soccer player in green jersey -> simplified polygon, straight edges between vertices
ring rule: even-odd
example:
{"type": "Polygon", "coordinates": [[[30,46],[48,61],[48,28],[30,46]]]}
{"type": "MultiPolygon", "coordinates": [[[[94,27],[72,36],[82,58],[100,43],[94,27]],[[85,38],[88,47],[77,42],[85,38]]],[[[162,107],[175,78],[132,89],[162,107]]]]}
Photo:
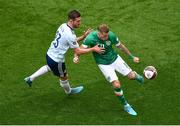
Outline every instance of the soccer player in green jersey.
{"type": "MultiPolygon", "coordinates": [[[[132,53],[127,49],[125,45],[120,42],[118,38],[113,32],[109,31],[109,27],[105,24],[102,24],[98,26],[97,31],[92,31],[85,39],[82,45],[81,44],[81,48],[84,48],[93,47],[98,44],[100,46],[98,47],[103,47],[105,50],[105,52],[101,54],[94,52],[93,53],[94,58],[99,68],[105,77],[112,85],[113,86],[115,95],[116,95],[124,107],[124,110],[130,114],[133,115],[138,115],[128,103],[124,96],[122,88],[115,71],[116,71],[123,75],[123,76],[127,76],[130,80],[136,80],[142,84],[144,82],[144,78],[131,69],[125,62],[114,50],[112,46],[114,45],[121,50],[127,54],[135,63],[139,63],[139,58],[132,55],[132,53]]],[[[77,55],[75,55],[73,61],[76,63],[80,62],[79,61],[79,56],[77,55]]]]}

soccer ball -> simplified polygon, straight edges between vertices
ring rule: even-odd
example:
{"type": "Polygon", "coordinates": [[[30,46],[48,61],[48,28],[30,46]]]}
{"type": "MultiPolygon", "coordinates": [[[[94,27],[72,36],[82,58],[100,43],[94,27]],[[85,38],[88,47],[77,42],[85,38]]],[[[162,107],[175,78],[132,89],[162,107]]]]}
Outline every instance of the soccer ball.
{"type": "Polygon", "coordinates": [[[149,80],[155,79],[157,75],[157,71],[155,67],[153,66],[147,66],[144,70],[143,72],[144,76],[146,79],[151,79],[149,80]]]}

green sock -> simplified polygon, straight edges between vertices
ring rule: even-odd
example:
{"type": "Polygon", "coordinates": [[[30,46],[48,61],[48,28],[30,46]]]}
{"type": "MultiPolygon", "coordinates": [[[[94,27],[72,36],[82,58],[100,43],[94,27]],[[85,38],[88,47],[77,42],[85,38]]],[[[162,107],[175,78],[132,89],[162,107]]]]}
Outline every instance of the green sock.
{"type": "Polygon", "coordinates": [[[144,78],[140,75],[136,73],[136,75],[135,80],[136,80],[141,83],[144,83],[144,78]]]}
{"type": "Polygon", "coordinates": [[[115,88],[114,90],[115,94],[118,98],[120,101],[122,105],[126,105],[127,103],[127,102],[123,94],[123,90],[120,88],[115,88]]]}

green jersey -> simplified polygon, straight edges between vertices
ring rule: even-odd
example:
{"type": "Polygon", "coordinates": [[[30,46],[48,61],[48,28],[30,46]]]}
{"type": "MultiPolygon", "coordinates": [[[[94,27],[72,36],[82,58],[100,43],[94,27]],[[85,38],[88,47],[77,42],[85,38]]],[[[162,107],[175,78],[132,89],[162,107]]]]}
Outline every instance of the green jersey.
{"type": "Polygon", "coordinates": [[[118,55],[117,54],[114,50],[112,46],[115,45],[117,46],[121,44],[120,43],[118,39],[114,33],[110,31],[109,30],[108,36],[108,40],[102,41],[104,40],[99,39],[97,32],[98,33],[97,31],[94,31],[92,32],[87,36],[82,45],[85,47],[93,47],[97,45],[98,43],[99,47],[101,47],[105,48],[105,52],[101,54],[99,54],[95,52],[93,52],[93,55],[95,60],[97,64],[101,64],[108,65],[114,62],[116,59],[118,55]]]}

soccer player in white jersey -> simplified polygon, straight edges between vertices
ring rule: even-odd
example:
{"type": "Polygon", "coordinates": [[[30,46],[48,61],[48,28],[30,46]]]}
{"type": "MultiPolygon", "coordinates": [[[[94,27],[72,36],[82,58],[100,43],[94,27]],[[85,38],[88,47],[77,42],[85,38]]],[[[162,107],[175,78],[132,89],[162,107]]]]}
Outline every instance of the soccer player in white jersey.
{"type": "Polygon", "coordinates": [[[75,88],[71,88],[69,83],[68,78],[66,71],[65,60],[65,54],[68,50],[69,48],[73,48],[75,53],[79,54],[79,55],[94,51],[98,53],[100,53],[104,52],[104,49],[97,46],[87,49],[80,49],[79,46],[78,42],[84,39],[90,31],[89,29],[81,36],[80,37],[76,37],[74,30],[75,28],[79,28],[81,23],[81,17],[80,13],[76,10],[73,10],[68,13],[68,21],[67,23],[63,23],[58,29],[56,33],[55,39],[52,42],[47,52],[46,57],[47,65],[42,66],[42,67],[30,76],[24,79],[27,84],[31,87],[32,86],[32,82],[38,77],[50,71],[52,71],[54,75],[59,77],[60,82],[60,86],[64,89],[65,93],[70,94],[75,94],[80,92],[83,90],[83,86],[80,86],[75,88]]]}

